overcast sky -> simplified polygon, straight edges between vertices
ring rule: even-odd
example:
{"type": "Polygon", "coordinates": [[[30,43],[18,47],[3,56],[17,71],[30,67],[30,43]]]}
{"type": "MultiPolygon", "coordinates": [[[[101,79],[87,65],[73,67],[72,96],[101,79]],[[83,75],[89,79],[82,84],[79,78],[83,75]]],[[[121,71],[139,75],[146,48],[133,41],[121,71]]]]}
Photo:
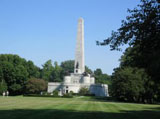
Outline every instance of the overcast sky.
{"type": "Polygon", "coordinates": [[[96,46],[96,42],[97,40],[101,41],[106,38],[110,36],[112,30],[115,30],[120,27],[121,21],[128,15],[127,10],[128,8],[133,9],[139,2],[139,0],[0,0],[0,54],[5,54],[7,53],[16,54],[28,60],[32,60],[37,66],[41,67],[47,60],[58,61],[59,65],[62,61],[69,60],[74,60],[75,53],[75,49],[77,30],[77,23],[79,17],[83,17],[84,21],[85,37],[85,64],[93,70],[97,68],[101,68],[103,72],[108,74],[112,74],[114,68],[119,67],[119,59],[123,52],[114,51],[110,51],[109,47],[96,46]]]}

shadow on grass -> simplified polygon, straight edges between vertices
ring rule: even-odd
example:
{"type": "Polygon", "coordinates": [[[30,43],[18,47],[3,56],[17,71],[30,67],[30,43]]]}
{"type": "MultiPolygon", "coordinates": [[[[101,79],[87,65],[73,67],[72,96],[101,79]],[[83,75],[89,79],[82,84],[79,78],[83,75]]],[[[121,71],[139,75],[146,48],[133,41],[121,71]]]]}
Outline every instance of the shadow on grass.
{"type": "Polygon", "coordinates": [[[7,110],[0,110],[0,119],[160,119],[160,108],[152,108],[154,109],[149,109],[146,111],[147,110],[139,111],[122,111],[118,113],[109,112],[85,111],[66,110],[50,109],[25,109],[7,110]]]}
{"type": "MultiPolygon", "coordinates": [[[[112,98],[112,97],[96,97],[96,96],[88,96],[87,98],[84,98],[82,100],[84,100],[84,101],[114,102],[114,103],[133,103],[133,104],[145,104],[145,103],[142,103],[142,102],[127,102],[127,101],[125,102],[125,101],[118,101],[118,100],[116,100],[115,98],[112,98]]],[[[160,105],[160,103],[157,102],[157,103],[153,103],[152,105],[160,105]]],[[[146,104],[147,104],[147,103],[146,104]]]]}

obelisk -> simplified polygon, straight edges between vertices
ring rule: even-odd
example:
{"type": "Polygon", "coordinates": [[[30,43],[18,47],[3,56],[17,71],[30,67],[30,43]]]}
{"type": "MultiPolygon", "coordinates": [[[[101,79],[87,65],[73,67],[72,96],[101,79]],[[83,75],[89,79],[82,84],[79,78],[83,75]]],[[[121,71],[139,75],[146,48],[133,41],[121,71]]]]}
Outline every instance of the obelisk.
{"type": "Polygon", "coordinates": [[[84,56],[84,22],[83,18],[79,18],[78,23],[77,39],[76,44],[76,50],[75,57],[74,72],[76,74],[81,74],[85,72],[84,56]]]}

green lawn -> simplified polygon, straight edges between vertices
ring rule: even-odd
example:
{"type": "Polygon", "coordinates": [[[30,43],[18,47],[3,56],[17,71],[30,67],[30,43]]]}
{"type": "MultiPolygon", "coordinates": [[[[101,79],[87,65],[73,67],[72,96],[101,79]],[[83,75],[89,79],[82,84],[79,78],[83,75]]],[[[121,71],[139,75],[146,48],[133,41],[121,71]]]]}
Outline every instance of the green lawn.
{"type": "Polygon", "coordinates": [[[107,102],[102,100],[98,100],[88,97],[63,98],[57,98],[35,97],[24,97],[21,96],[17,97],[0,97],[0,119],[160,119],[160,105],[139,104],[125,103],[111,102],[107,102]]]}

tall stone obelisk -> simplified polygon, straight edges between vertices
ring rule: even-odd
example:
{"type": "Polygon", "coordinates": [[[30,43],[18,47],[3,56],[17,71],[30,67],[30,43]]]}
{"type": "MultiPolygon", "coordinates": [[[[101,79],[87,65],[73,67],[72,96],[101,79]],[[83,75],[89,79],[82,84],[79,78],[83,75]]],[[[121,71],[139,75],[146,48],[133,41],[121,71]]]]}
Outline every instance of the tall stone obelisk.
{"type": "Polygon", "coordinates": [[[85,72],[85,68],[84,57],[84,22],[83,18],[79,18],[78,23],[77,39],[76,44],[76,49],[75,58],[74,73],[77,74],[81,74],[85,72]]]}

